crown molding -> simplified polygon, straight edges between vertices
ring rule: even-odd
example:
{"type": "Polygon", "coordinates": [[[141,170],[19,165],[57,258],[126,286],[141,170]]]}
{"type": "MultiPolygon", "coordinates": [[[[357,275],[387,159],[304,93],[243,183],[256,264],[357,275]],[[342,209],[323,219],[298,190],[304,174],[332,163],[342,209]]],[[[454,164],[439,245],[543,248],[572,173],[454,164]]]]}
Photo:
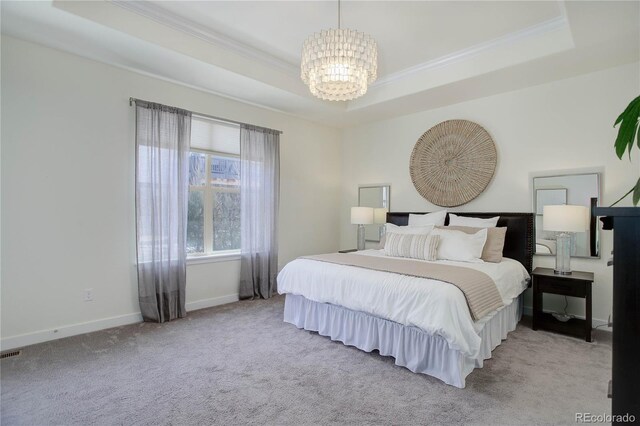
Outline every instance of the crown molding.
{"type": "Polygon", "coordinates": [[[264,52],[249,45],[236,40],[190,20],[177,16],[150,2],[146,1],[111,0],[111,3],[166,26],[185,33],[211,44],[227,49],[246,58],[260,62],[276,68],[292,76],[299,77],[299,66],[264,52]]]}
{"type": "Polygon", "coordinates": [[[541,35],[553,31],[564,28],[568,28],[568,21],[565,13],[564,2],[559,2],[561,11],[559,16],[532,26],[499,37],[440,57],[435,59],[424,62],[387,75],[379,79],[369,86],[370,88],[381,87],[401,80],[415,74],[450,65],[476,56],[491,50],[497,49],[517,42],[521,40],[541,35]]]}
{"type": "MultiPolygon", "coordinates": [[[[299,78],[299,65],[295,64],[272,55],[192,21],[173,14],[149,1],[111,0],[111,3],[158,23],[190,35],[206,42],[226,49],[247,58],[276,68],[293,77],[299,78]]],[[[549,32],[564,28],[569,28],[569,24],[564,0],[557,0],[559,15],[553,18],[534,25],[458,51],[403,69],[380,78],[368,87],[373,88],[382,87],[402,80],[416,74],[446,66],[469,59],[492,50],[507,46],[528,38],[536,37],[549,32]]]]}

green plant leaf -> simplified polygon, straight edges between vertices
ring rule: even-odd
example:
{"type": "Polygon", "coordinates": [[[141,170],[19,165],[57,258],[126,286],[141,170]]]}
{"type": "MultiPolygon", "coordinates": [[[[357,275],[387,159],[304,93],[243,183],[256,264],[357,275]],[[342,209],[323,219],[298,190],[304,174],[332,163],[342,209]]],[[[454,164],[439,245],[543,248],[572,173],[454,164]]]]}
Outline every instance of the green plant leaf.
{"type": "Polygon", "coordinates": [[[626,150],[627,145],[626,140],[626,132],[627,130],[625,125],[626,121],[622,121],[622,123],[619,127],[617,137],[614,144],[616,153],[620,160],[624,154],[626,150]]]}
{"type": "Polygon", "coordinates": [[[640,96],[638,96],[630,102],[626,109],[629,110],[634,107],[640,105],[640,96]]]}
{"type": "MultiPolygon", "coordinates": [[[[618,116],[614,124],[614,128],[619,125],[618,132],[614,145],[617,156],[621,159],[627,150],[630,160],[635,138],[639,150],[640,148],[640,95],[632,100],[622,113],[618,116]]],[[[633,193],[632,197],[633,205],[636,206],[640,203],[640,179],[638,179],[637,184],[623,196],[611,205],[613,206],[617,204],[630,194],[633,193]]]]}
{"type": "Polygon", "coordinates": [[[632,187],[631,189],[616,201],[612,204],[611,205],[610,207],[614,207],[616,205],[630,194],[633,192],[635,187],[632,187]]]}
{"type": "Polygon", "coordinates": [[[626,111],[626,109],[624,112],[619,115],[615,122],[613,126],[615,128],[622,120],[626,111]]]}
{"type": "Polygon", "coordinates": [[[640,201],[640,177],[637,182],[633,193],[633,202],[634,206],[637,206],[640,201]]]}
{"type": "Polygon", "coordinates": [[[617,138],[615,142],[616,152],[619,158],[621,159],[627,149],[628,145],[629,135],[632,128],[630,119],[625,115],[619,129],[617,138]]]}
{"type": "Polygon", "coordinates": [[[640,114],[640,96],[639,96],[633,100],[619,117],[614,125],[620,124],[617,137],[615,143],[615,148],[617,156],[621,159],[627,149],[630,157],[632,146],[637,133],[638,121],[640,114]]]}
{"type": "Polygon", "coordinates": [[[626,114],[628,114],[636,105],[640,104],[640,96],[638,96],[630,102],[628,106],[625,109],[618,117],[615,122],[613,127],[615,127],[622,121],[626,114]]]}
{"type": "Polygon", "coordinates": [[[637,105],[628,112],[625,116],[621,125],[621,129],[624,128],[623,132],[624,136],[623,143],[627,147],[629,152],[629,157],[631,154],[631,150],[633,146],[633,140],[635,139],[635,135],[638,123],[638,117],[640,114],[640,105],[637,105]]]}
{"type": "MultiPolygon", "coordinates": [[[[633,147],[633,143],[638,129],[638,118],[636,118],[636,120],[631,129],[631,136],[630,134],[627,144],[628,142],[628,152],[629,158],[631,161],[631,151],[633,147]]],[[[640,106],[638,109],[638,114],[640,114],[640,106]]]]}

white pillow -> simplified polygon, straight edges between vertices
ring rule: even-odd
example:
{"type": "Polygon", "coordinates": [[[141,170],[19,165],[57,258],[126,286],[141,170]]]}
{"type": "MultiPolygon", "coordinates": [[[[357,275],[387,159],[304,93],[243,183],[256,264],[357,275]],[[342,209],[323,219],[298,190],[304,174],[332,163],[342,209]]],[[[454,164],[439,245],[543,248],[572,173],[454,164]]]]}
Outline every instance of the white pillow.
{"type": "Polygon", "coordinates": [[[431,234],[440,236],[437,252],[437,259],[442,260],[450,260],[466,262],[484,263],[481,259],[482,253],[487,237],[487,229],[485,228],[474,234],[468,234],[461,231],[441,229],[434,229],[431,234]]]}
{"type": "Polygon", "coordinates": [[[449,217],[449,222],[448,226],[464,226],[481,228],[485,228],[496,227],[500,216],[495,217],[486,219],[481,218],[469,217],[458,216],[450,212],[449,217]]]}
{"type": "Polygon", "coordinates": [[[437,258],[437,249],[440,236],[428,234],[406,234],[391,232],[386,235],[386,241],[384,247],[385,255],[395,257],[400,257],[420,259],[434,262],[437,258]]]}
{"type": "Polygon", "coordinates": [[[384,249],[386,242],[386,237],[387,233],[391,233],[421,235],[427,235],[434,229],[434,225],[418,226],[400,226],[386,222],[385,227],[385,233],[381,239],[377,247],[379,249],[384,249]]]}
{"type": "Polygon", "coordinates": [[[431,233],[434,228],[433,224],[422,226],[399,226],[391,223],[387,223],[385,231],[386,233],[393,232],[393,233],[406,234],[425,235],[431,233]]]}
{"type": "Polygon", "coordinates": [[[413,214],[409,214],[408,225],[411,226],[422,226],[429,225],[440,226],[444,226],[445,220],[447,213],[446,209],[441,211],[435,212],[422,215],[413,214]]]}

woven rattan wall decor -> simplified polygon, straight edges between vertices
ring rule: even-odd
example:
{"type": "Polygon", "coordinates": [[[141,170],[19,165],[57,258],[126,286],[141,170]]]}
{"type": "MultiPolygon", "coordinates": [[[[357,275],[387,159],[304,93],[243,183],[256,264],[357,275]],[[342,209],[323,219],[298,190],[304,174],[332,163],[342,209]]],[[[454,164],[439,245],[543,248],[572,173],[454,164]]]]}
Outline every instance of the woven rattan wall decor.
{"type": "Polygon", "coordinates": [[[410,160],[410,175],[415,188],[425,199],[438,206],[451,207],[466,204],[483,192],[492,179],[497,163],[497,153],[495,145],[489,133],[478,124],[465,120],[450,120],[438,124],[427,131],[419,138],[412,152],[410,160]]]}

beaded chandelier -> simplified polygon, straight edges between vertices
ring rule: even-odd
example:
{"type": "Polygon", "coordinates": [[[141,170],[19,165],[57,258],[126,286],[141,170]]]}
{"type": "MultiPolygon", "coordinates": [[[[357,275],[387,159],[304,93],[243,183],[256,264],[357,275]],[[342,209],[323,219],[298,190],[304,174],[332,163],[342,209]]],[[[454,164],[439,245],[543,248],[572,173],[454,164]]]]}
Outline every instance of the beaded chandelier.
{"type": "Polygon", "coordinates": [[[367,91],[368,84],[373,83],[377,77],[377,46],[375,41],[371,36],[354,30],[340,28],[340,2],[338,2],[338,29],[323,30],[319,33],[315,33],[306,39],[303,45],[301,67],[301,78],[309,87],[311,93],[321,99],[333,101],[345,101],[354,99],[364,95],[367,91]]]}

